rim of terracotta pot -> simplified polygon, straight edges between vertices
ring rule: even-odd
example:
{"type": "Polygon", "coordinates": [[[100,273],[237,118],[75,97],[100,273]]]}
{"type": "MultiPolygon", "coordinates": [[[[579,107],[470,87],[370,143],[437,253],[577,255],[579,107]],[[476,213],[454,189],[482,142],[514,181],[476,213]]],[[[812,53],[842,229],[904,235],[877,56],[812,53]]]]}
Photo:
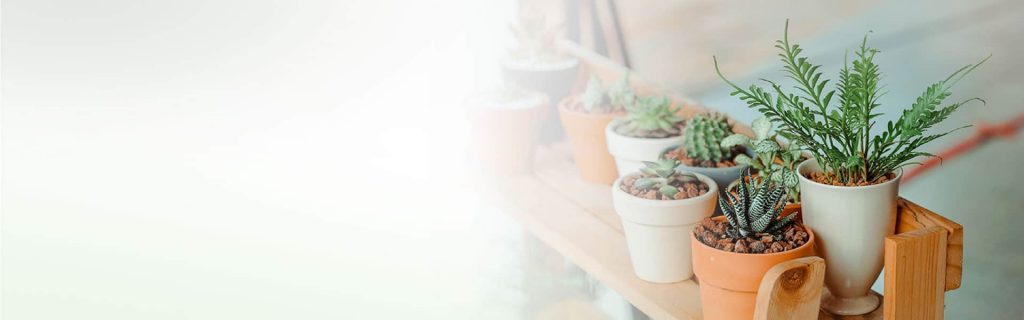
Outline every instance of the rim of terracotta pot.
{"type": "MultiPolygon", "coordinates": [[[[629,197],[639,201],[651,203],[654,206],[677,206],[684,203],[701,201],[716,194],[718,188],[714,180],[707,176],[699,173],[687,172],[696,175],[700,181],[709,185],[709,191],[696,197],[672,200],[658,200],[646,199],[638,197],[622,190],[620,187],[622,179],[629,175],[617,178],[612,185],[614,192],[621,193],[629,197]]],[[[635,174],[635,172],[630,174],[635,174]]]]}
{"type": "Polygon", "coordinates": [[[557,107],[560,111],[565,113],[569,113],[575,116],[582,117],[604,118],[609,116],[616,117],[620,116],[626,112],[623,110],[607,113],[590,113],[576,110],[569,108],[569,105],[574,103],[579,99],[578,95],[571,95],[564,98],[559,102],[557,107]]]}
{"type": "MultiPolygon", "coordinates": [[[[691,240],[696,242],[706,248],[725,255],[738,257],[743,256],[764,256],[766,257],[779,256],[787,254],[814,243],[815,235],[812,229],[805,224],[801,224],[808,233],[808,240],[802,245],[786,251],[774,253],[740,253],[724,251],[710,246],[697,239],[694,233],[690,231],[691,240]]],[[[724,215],[710,218],[713,220],[725,220],[724,215]]],[[[796,214],[795,212],[790,214],[796,214]]]]}
{"type": "MultiPolygon", "coordinates": [[[[821,172],[820,166],[817,165],[816,159],[812,158],[804,161],[799,165],[797,167],[797,175],[800,180],[801,181],[809,183],[817,187],[836,190],[867,190],[877,188],[884,188],[884,187],[894,183],[898,183],[902,176],[903,172],[903,168],[898,168],[895,170],[896,176],[888,181],[881,183],[864,186],[839,186],[820,183],[808,178],[804,174],[805,168],[813,164],[817,168],[813,171],[821,172]]],[[[812,170],[814,169],[807,168],[807,170],[812,170]]]]}

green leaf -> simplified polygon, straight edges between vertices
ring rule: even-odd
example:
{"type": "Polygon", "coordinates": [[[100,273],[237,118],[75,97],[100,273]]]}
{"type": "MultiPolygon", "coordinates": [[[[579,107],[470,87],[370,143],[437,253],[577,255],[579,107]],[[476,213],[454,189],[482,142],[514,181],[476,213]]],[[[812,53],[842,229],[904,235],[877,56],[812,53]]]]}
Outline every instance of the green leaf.
{"type": "Polygon", "coordinates": [[[675,194],[679,193],[678,189],[670,185],[663,185],[659,190],[659,192],[669,198],[674,198],[675,194]]]}
{"type": "Polygon", "coordinates": [[[756,119],[751,123],[752,130],[754,133],[754,140],[764,140],[768,138],[769,131],[771,130],[771,121],[766,117],[760,117],[756,119]]]}
{"type": "Polygon", "coordinates": [[[737,164],[742,165],[748,165],[748,166],[753,164],[753,161],[748,155],[744,154],[738,154],[734,159],[733,161],[737,164]]]}
{"type": "Polygon", "coordinates": [[[736,133],[722,139],[721,143],[721,147],[726,148],[730,148],[741,145],[745,145],[749,143],[750,139],[745,135],[736,133]]]}

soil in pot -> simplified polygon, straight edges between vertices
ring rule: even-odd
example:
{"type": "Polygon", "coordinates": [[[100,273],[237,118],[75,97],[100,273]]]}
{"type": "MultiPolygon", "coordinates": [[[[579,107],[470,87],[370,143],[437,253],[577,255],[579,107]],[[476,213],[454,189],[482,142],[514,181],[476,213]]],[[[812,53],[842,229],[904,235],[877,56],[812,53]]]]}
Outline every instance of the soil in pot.
{"type": "Polygon", "coordinates": [[[652,200],[679,200],[697,197],[706,193],[709,191],[709,186],[705,183],[699,181],[684,181],[676,179],[671,180],[669,184],[679,190],[671,199],[664,194],[655,190],[637,188],[635,185],[636,180],[644,176],[639,173],[635,173],[623,177],[622,182],[619,187],[623,191],[629,194],[640,198],[652,200]]]}
{"type": "Polygon", "coordinates": [[[723,219],[705,219],[695,227],[694,234],[696,238],[706,245],[722,251],[740,253],[750,253],[755,254],[784,252],[804,245],[809,239],[809,235],[804,227],[795,223],[785,228],[780,238],[767,234],[757,234],[736,240],[727,236],[726,230],[729,226],[728,222],[723,219]]]}
{"type": "Polygon", "coordinates": [[[891,172],[875,181],[867,182],[869,181],[853,182],[842,182],[837,179],[834,174],[821,172],[810,172],[805,175],[805,177],[813,181],[823,184],[837,186],[853,187],[862,186],[868,186],[877,184],[881,184],[893,179],[897,176],[891,172]]]}
{"type": "Polygon", "coordinates": [[[583,111],[582,105],[577,97],[570,97],[562,100],[558,108],[561,120],[570,142],[574,160],[583,179],[589,182],[607,185],[611,185],[619,176],[613,156],[609,153],[606,141],[605,128],[615,118],[622,115],[624,111],[609,113],[590,113],[583,111]]]}
{"type": "Polygon", "coordinates": [[[705,319],[752,319],[756,303],[757,295],[761,280],[769,269],[778,264],[790,260],[815,255],[815,234],[805,227],[792,227],[786,231],[789,235],[777,240],[773,239],[764,245],[765,249],[760,253],[737,253],[743,250],[735,243],[740,241],[747,242],[747,250],[751,249],[751,243],[755,247],[761,247],[758,243],[765,244],[759,239],[741,239],[733,241],[723,241],[719,238],[721,225],[726,223],[725,216],[702,220],[694,229],[691,235],[694,272],[699,280],[703,315],[705,319]],[[726,250],[729,242],[733,246],[731,251],[719,250],[719,246],[726,250]],[[786,250],[786,244],[803,244],[786,250]],[[776,253],[772,247],[778,248],[782,245],[782,250],[776,253]]]}

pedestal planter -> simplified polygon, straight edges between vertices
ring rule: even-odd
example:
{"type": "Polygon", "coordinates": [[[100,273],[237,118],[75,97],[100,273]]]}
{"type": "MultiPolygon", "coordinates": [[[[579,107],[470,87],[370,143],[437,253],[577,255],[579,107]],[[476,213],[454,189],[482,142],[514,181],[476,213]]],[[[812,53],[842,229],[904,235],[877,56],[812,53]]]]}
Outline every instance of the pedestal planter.
{"type": "Polygon", "coordinates": [[[646,281],[658,283],[671,283],[686,280],[693,275],[691,260],[691,234],[695,224],[712,214],[717,203],[718,192],[715,182],[706,176],[696,174],[699,180],[709,186],[708,192],[697,197],[679,200],[650,200],[637,197],[622,191],[619,186],[621,179],[616,180],[612,187],[613,206],[621,219],[631,261],[636,275],[646,281]]]}
{"type": "Polygon", "coordinates": [[[573,157],[583,179],[588,182],[609,185],[613,183],[618,176],[615,165],[614,159],[608,151],[605,133],[605,127],[616,117],[621,116],[622,113],[587,113],[574,110],[568,107],[576,101],[576,97],[570,97],[562,100],[558,107],[562,123],[570,141],[573,157]]]}
{"type": "Polygon", "coordinates": [[[665,150],[675,145],[682,143],[682,137],[678,136],[663,138],[638,138],[625,136],[616,132],[613,127],[617,124],[613,122],[606,125],[605,132],[607,138],[608,150],[614,158],[617,169],[620,177],[636,171],[643,166],[643,161],[657,161],[665,150]]]}
{"type": "MultiPolygon", "coordinates": [[[[703,315],[704,319],[719,319],[723,320],[738,319],[753,319],[759,287],[766,272],[775,265],[785,261],[814,255],[815,233],[807,227],[809,237],[808,242],[799,247],[779,253],[759,254],[747,254],[722,251],[709,246],[697,240],[691,231],[690,237],[693,255],[693,269],[700,282],[700,290],[703,315]]],[[[783,215],[794,211],[787,207],[783,215]]],[[[715,220],[724,220],[726,217],[716,217],[715,220]]]]}
{"type": "MultiPolygon", "coordinates": [[[[531,62],[522,62],[512,59],[508,59],[502,62],[502,73],[505,80],[521,87],[546,94],[553,101],[558,101],[568,96],[579,73],[579,60],[572,57],[562,60],[543,63],[531,62]]],[[[546,112],[541,132],[541,142],[548,142],[560,140],[562,133],[555,110],[551,109],[546,112]]]]}
{"type": "Polygon", "coordinates": [[[800,186],[802,194],[802,208],[804,223],[818,232],[818,251],[826,261],[825,283],[828,289],[822,301],[822,308],[839,315],[858,315],[873,311],[879,304],[879,298],[871,293],[870,288],[882,270],[885,237],[894,234],[895,229],[900,171],[895,178],[880,184],[857,187],[834,186],[818,183],[805,177],[808,173],[821,171],[814,159],[803,162],[798,168],[800,186]]]}
{"type": "MultiPolygon", "coordinates": [[[[513,102],[500,105],[480,106],[474,106],[471,112],[472,116],[474,147],[482,168],[487,174],[504,175],[515,175],[530,172],[541,126],[550,104],[548,98],[544,95],[537,92],[513,102]]],[[[477,101],[470,104],[487,103],[477,101]]]]}

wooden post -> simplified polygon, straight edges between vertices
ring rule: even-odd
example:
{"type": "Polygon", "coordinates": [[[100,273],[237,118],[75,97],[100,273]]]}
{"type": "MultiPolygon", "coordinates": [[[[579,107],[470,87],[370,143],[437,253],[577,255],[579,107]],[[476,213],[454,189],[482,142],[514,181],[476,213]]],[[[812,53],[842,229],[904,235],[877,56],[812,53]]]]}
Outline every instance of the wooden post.
{"type": "Polygon", "coordinates": [[[885,270],[883,302],[884,319],[939,319],[943,319],[946,266],[947,231],[937,225],[926,228],[890,236],[885,239],[885,270]]]}
{"type": "Polygon", "coordinates": [[[825,261],[819,257],[813,256],[786,261],[778,264],[768,270],[763,278],[758,291],[754,316],[754,320],[783,319],[817,319],[819,312],[820,297],[823,284],[825,269],[825,261]]]}

